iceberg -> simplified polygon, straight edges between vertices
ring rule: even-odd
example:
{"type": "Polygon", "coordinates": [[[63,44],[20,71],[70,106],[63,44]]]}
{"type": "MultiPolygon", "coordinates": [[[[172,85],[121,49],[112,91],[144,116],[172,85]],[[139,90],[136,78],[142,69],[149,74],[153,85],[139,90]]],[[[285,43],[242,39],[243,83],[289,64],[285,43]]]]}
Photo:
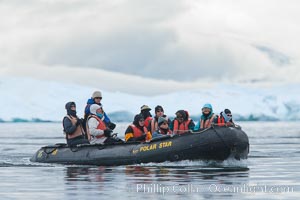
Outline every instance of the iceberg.
{"type": "Polygon", "coordinates": [[[65,115],[65,103],[69,101],[75,101],[77,105],[77,110],[79,117],[83,117],[84,109],[87,100],[95,90],[101,90],[103,95],[103,101],[104,109],[110,116],[112,120],[117,122],[124,121],[132,121],[133,116],[139,112],[142,105],[146,104],[151,107],[153,113],[155,105],[162,105],[167,115],[171,118],[175,116],[175,112],[180,109],[188,110],[191,116],[195,120],[199,120],[202,105],[208,102],[212,104],[215,113],[218,114],[226,108],[228,108],[232,111],[234,120],[239,121],[265,121],[300,120],[300,86],[297,84],[284,85],[276,87],[262,88],[256,88],[248,86],[224,84],[220,84],[208,89],[203,88],[195,90],[174,92],[161,95],[151,96],[146,96],[124,93],[117,91],[104,91],[100,88],[96,88],[60,82],[36,80],[31,78],[11,77],[2,77],[0,84],[0,101],[1,105],[0,118],[0,122],[60,122],[65,115]]]}

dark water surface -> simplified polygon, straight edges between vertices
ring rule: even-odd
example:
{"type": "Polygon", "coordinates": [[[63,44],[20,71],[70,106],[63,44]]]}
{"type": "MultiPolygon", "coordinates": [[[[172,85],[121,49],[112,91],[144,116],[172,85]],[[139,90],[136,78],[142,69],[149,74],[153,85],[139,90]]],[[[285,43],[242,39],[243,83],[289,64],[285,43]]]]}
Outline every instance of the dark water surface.
{"type": "MultiPolygon", "coordinates": [[[[63,165],[31,163],[29,159],[41,146],[64,142],[60,123],[0,123],[0,199],[114,199],[206,199],[300,199],[300,122],[252,122],[240,124],[249,137],[250,143],[250,152],[248,160],[244,161],[227,160],[222,163],[195,161],[183,161],[175,163],[167,162],[158,164],[152,163],[139,165],[110,167],[94,166],[67,166],[63,165]]],[[[116,131],[123,133],[127,125],[121,124],[116,131]]]]}

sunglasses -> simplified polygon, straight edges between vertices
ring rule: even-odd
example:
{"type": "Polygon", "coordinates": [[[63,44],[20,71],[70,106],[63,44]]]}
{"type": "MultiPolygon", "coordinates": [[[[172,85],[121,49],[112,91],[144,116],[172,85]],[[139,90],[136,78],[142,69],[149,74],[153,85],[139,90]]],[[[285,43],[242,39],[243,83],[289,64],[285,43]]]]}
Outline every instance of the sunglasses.
{"type": "Polygon", "coordinates": [[[139,122],[144,122],[144,120],[139,120],[139,122]]]}
{"type": "Polygon", "coordinates": [[[95,99],[100,99],[101,101],[102,97],[95,97],[95,99]]]}

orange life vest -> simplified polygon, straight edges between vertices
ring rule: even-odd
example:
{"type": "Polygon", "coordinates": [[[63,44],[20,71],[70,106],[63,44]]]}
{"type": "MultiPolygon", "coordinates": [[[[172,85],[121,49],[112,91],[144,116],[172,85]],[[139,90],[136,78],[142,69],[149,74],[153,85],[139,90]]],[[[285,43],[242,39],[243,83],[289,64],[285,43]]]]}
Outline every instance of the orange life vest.
{"type": "Polygon", "coordinates": [[[214,114],[213,114],[210,119],[205,120],[205,121],[201,119],[200,122],[201,127],[200,125],[201,130],[202,129],[205,128],[209,128],[210,127],[212,123],[214,118],[214,114]]]}
{"type": "Polygon", "coordinates": [[[217,121],[218,126],[225,126],[225,121],[223,117],[222,116],[218,116],[217,121]]]}
{"type": "MultiPolygon", "coordinates": [[[[88,118],[87,123],[89,119],[93,117],[94,118],[98,121],[98,124],[97,129],[101,130],[105,130],[107,129],[106,125],[98,116],[94,115],[90,115],[88,118]]],[[[105,137],[103,133],[102,135],[100,135],[94,136],[98,139],[105,137]]],[[[90,134],[90,133],[88,130],[89,134],[90,134]]]]}
{"type": "Polygon", "coordinates": [[[233,126],[234,124],[234,123],[230,121],[226,122],[225,121],[224,117],[220,116],[218,116],[218,118],[217,125],[220,126],[233,126]]]}
{"type": "Polygon", "coordinates": [[[148,131],[146,127],[144,125],[143,130],[143,131],[134,125],[132,125],[134,124],[130,125],[133,131],[133,137],[136,138],[142,136],[143,134],[147,134],[148,131]]]}
{"type": "Polygon", "coordinates": [[[145,120],[144,124],[146,128],[147,127],[148,127],[150,122],[152,119],[152,117],[148,116],[145,120]]]}
{"type": "Polygon", "coordinates": [[[190,123],[191,119],[187,119],[189,120],[182,122],[180,125],[177,119],[175,119],[174,122],[173,133],[177,134],[181,134],[186,132],[189,131],[189,127],[188,127],[190,123]]]}

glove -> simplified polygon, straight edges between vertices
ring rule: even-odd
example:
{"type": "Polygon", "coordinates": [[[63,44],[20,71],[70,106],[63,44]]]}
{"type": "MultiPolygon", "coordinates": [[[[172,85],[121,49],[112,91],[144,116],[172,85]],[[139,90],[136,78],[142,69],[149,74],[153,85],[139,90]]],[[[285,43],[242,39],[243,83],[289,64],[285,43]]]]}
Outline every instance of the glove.
{"type": "Polygon", "coordinates": [[[110,137],[112,132],[112,130],[111,129],[108,129],[104,130],[104,136],[106,137],[110,137]]]}
{"type": "Polygon", "coordinates": [[[81,119],[77,119],[76,126],[80,126],[78,125],[82,124],[82,120],[81,119]]]}
{"type": "Polygon", "coordinates": [[[108,124],[108,128],[112,130],[114,130],[116,126],[116,124],[111,122],[108,124]]]}

